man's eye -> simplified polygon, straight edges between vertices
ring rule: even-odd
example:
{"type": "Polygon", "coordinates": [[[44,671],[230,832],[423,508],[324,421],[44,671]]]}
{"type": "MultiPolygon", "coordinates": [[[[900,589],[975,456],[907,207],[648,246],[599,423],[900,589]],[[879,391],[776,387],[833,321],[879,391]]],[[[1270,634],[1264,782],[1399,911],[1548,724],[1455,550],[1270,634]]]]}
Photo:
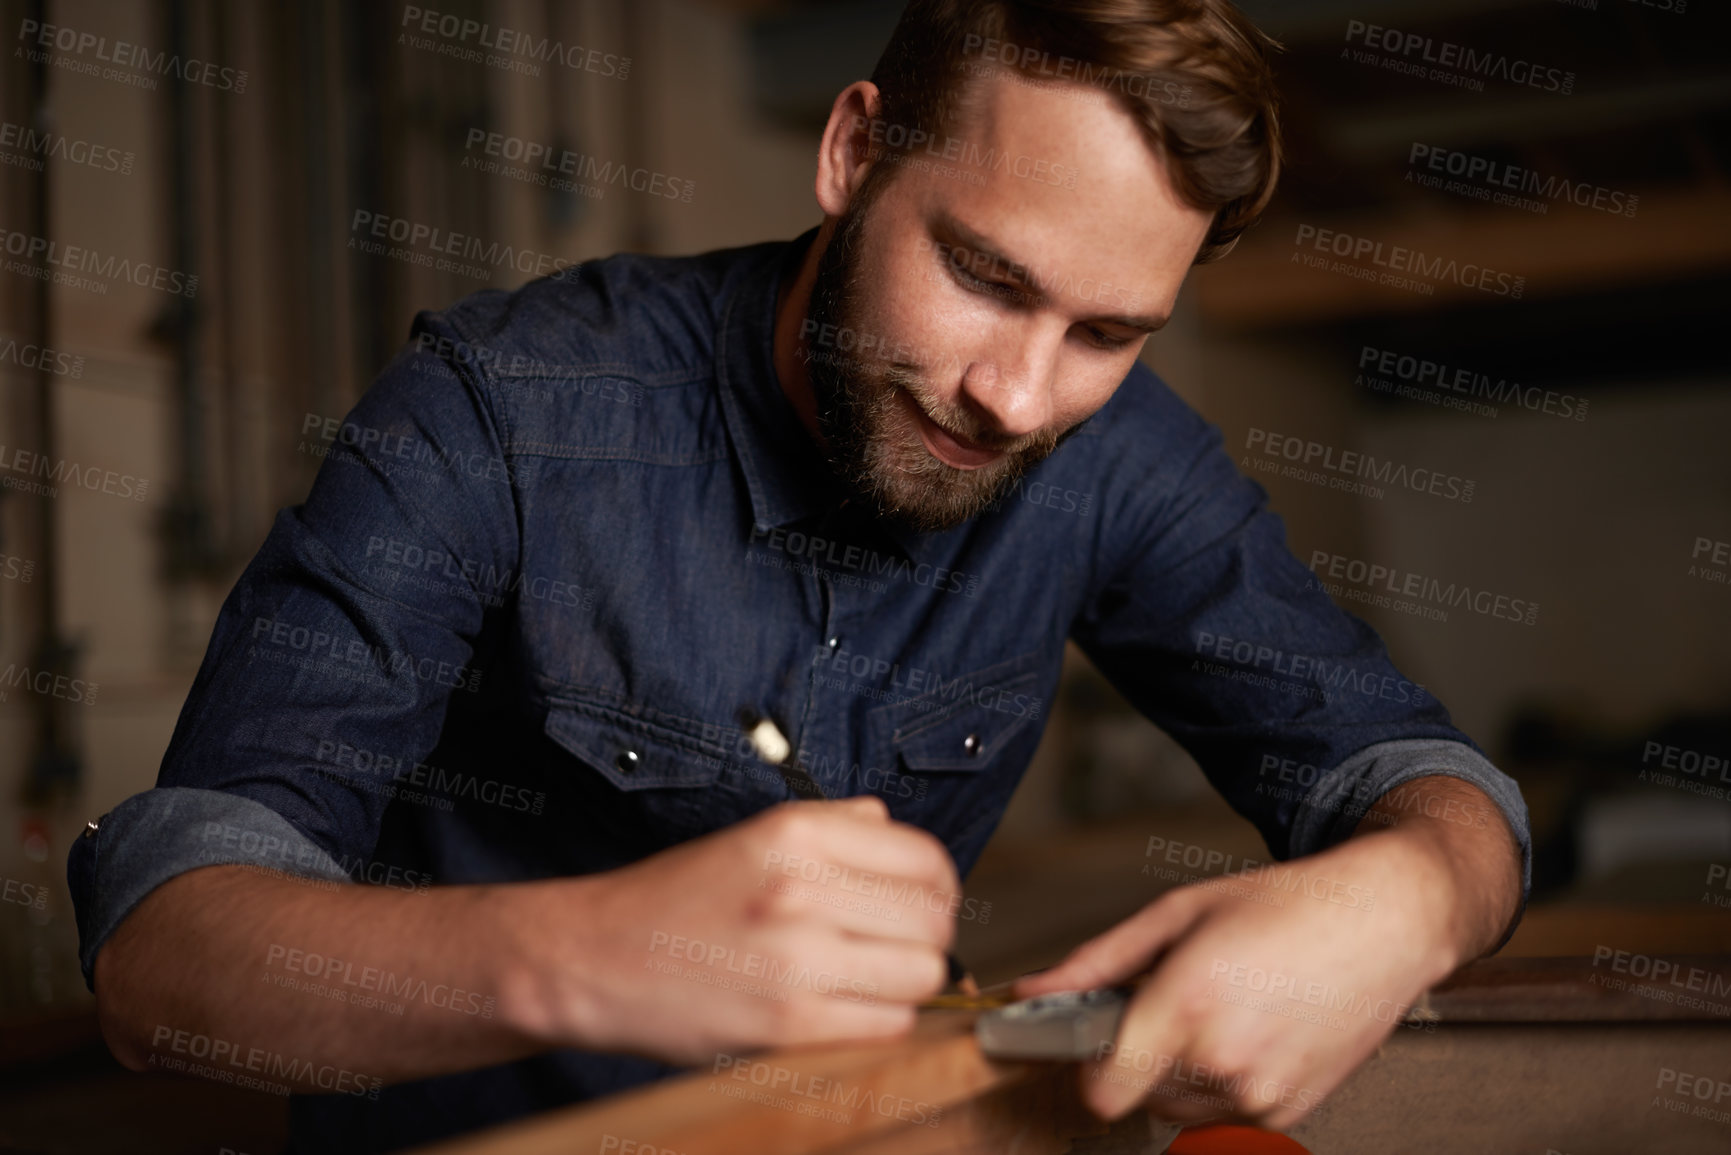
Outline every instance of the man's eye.
{"type": "Polygon", "coordinates": [[[976,275],[964,266],[951,262],[950,267],[957,280],[970,290],[1011,299],[1018,297],[1022,294],[1015,286],[993,281],[989,281],[976,275]]]}
{"type": "Polygon", "coordinates": [[[1090,343],[1104,350],[1117,350],[1127,347],[1135,341],[1135,337],[1115,337],[1093,326],[1087,326],[1090,343]]]}

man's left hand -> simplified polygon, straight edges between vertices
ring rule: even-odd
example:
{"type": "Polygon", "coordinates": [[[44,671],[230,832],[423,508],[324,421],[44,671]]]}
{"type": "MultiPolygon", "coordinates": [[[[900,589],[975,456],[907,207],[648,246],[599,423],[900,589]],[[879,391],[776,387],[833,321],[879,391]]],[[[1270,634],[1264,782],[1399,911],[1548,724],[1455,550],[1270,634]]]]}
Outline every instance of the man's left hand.
{"type": "Polygon", "coordinates": [[[1501,814],[1480,791],[1455,778],[1432,777],[1409,783],[1369,812],[1355,837],[1323,853],[1250,872],[1196,883],[1169,892],[1120,925],[1081,946],[1056,967],[1018,982],[1017,997],[1122,984],[1152,968],[1125,1013],[1115,1045],[1082,1069],[1084,1097],[1099,1115],[1116,1119],[1143,1101],[1154,1116],[1188,1124],[1222,1116],[1275,1128],[1289,1127],[1314,1108],[1400,1024],[1414,1001],[1463,962],[1488,950],[1513,914],[1520,896],[1519,857],[1501,814]],[[1424,804],[1440,795],[1456,799],[1445,809],[1424,804]]]}

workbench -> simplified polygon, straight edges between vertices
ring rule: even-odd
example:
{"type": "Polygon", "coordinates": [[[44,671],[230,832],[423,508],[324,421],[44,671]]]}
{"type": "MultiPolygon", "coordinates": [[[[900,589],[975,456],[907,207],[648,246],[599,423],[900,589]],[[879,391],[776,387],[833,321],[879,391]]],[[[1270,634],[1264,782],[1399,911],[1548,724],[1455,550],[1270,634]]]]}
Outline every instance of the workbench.
{"type": "MultiPolygon", "coordinates": [[[[1498,958],[1472,964],[1429,993],[1381,1048],[1290,1134],[1295,1143],[1233,1131],[1189,1129],[1171,1146],[1172,1155],[1309,1151],[1314,1155],[1483,1153],[1589,1155],[1726,1155],[1731,1152],[1731,955],[1647,955],[1600,946],[1591,954],[1554,958],[1498,958]]],[[[910,1035],[894,1041],[721,1057],[704,1069],[626,1094],[424,1149],[423,1155],[951,1155],[1149,1155],[1157,1149],[1142,1111],[1108,1128],[1081,1106],[1075,1065],[992,1061],[974,1043],[971,1011],[928,1010],[910,1035]]]]}

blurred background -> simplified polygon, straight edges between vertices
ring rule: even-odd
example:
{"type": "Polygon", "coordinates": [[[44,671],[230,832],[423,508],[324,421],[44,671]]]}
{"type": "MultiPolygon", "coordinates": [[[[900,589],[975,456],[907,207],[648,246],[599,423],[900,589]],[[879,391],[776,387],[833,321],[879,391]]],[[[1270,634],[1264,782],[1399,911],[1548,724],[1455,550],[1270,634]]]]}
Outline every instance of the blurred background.
{"type": "MultiPolygon", "coordinates": [[[[361,245],[384,216],[574,262],[627,249],[675,255],[796,235],[816,222],[813,151],[834,93],[869,72],[901,6],[891,0],[431,0],[423,6],[326,0],[0,0],[0,898],[0,1150],[270,1151],[281,1141],[283,1104],[268,1097],[123,1073],[105,1054],[81,975],[64,875],[68,846],[86,821],[150,785],[222,600],[279,509],[302,499],[318,466],[316,425],[345,413],[424,309],[530,279],[510,262],[448,271],[361,245]],[[565,189],[522,179],[484,145],[490,133],[589,157],[565,189]],[[561,42],[564,58],[481,47],[463,20],[561,42]],[[638,192],[607,173],[659,172],[689,196],[638,192]]],[[[1145,360],[1213,423],[1286,520],[1291,547],[1524,788],[1535,828],[1534,899],[1512,953],[1589,954],[1598,946],[1731,951],[1731,357],[1731,91],[1725,7],[1714,0],[1249,0],[1242,6],[1277,40],[1290,160],[1273,210],[1226,261],[1199,269],[1145,360]],[[1470,502],[1396,486],[1352,494],[1261,451],[1270,435],[1388,458],[1472,482],[1470,502]],[[1503,59],[1486,73],[1440,75],[1369,24],[1503,59]],[[1400,284],[1380,280],[1396,247],[1427,255],[1400,284]]],[[[1181,881],[1144,874],[1150,839],[1263,858],[1259,836],[1214,797],[1194,764],[1073,654],[1047,737],[970,890],[990,911],[962,925],[961,953],[985,979],[1022,973],[1181,881]]]]}

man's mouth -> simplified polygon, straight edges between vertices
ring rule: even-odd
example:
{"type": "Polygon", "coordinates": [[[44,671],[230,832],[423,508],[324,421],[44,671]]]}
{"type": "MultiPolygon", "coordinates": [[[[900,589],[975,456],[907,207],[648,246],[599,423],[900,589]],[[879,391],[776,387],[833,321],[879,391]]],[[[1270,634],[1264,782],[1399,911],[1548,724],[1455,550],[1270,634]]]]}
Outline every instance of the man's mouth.
{"type": "Polygon", "coordinates": [[[954,468],[970,471],[979,469],[1003,457],[1003,451],[980,447],[949,433],[931,420],[906,389],[897,389],[913,417],[927,450],[940,460],[954,468]]]}

